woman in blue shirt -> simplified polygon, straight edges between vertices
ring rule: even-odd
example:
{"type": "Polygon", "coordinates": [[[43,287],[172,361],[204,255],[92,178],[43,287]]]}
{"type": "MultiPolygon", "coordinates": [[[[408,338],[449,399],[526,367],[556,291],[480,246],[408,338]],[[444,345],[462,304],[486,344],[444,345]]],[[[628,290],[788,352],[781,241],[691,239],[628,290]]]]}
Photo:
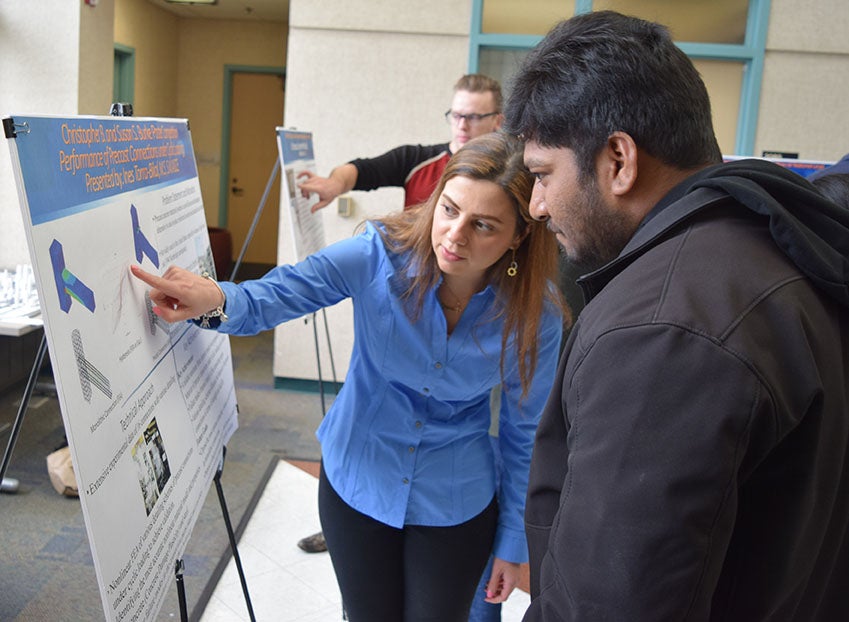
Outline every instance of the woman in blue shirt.
{"type": "Polygon", "coordinates": [[[545,224],[531,219],[528,206],[534,179],[523,166],[521,145],[507,135],[495,133],[472,140],[451,158],[432,197],[422,206],[368,223],[358,235],[323,249],[298,264],[277,267],[257,281],[219,283],[171,266],[160,279],[133,266],[133,273],[154,288],[150,294],[157,314],[169,321],[196,319],[231,334],[253,334],[349,298],[353,299],[355,339],[345,384],[316,432],[323,450],[318,500],[321,522],[349,620],[353,622],[438,620],[442,622],[465,621],[479,578],[491,551],[495,558],[487,592],[489,602],[503,602],[518,582],[519,564],[528,558],[522,518],[535,428],[554,376],[563,324],[557,277],[557,246],[545,224]],[[490,391],[501,385],[498,437],[502,466],[497,490],[495,459],[490,440],[490,391]]]}

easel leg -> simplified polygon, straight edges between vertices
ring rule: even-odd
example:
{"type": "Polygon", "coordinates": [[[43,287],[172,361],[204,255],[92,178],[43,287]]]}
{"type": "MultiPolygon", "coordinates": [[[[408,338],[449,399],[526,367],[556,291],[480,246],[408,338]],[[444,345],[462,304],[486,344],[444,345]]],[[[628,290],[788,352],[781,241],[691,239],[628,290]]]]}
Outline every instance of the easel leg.
{"type": "MultiPolygon", "coordinates": [[[[280,159],[276,158],[273,168],[266,185],[264,192],[253,219],[237,259],[233,267],[229,276],[229,280],[235,282],[236,276],[241,265],[248,246],[254,234],[254,232],[262,213],[265,204],[272,187],[273,182],[280,168],[280,159]]],[[[217,275],[219,279],[224,278],[224,275],[217,275]]]]}
{"type": "Polygon", "coordinates": [[[223,448],[222,459],[214,480],[226,527],[234,560],[237,568],[249,616],[250,622],[255,622],[255,618],[249,593],[240,558],[234,533],[231,523],[221,483],[221,476],[223,468],[224,455],[226,454],[226,448],[223,448]]]}
{"type": "Polygon", "coordinates": [[[314,338],[318,376],[318,382],[320,397],[322,412],[323,417],[326,413],[324,386],[322,374],[321,361],[318,337],[318,332],[316,318],[316,313],[313,313],[312,320],[313,318],[314,338]]]}
{"type": "Polygon", "coordinates": [[[326,342],[328,347],[329,357],[334,388],[338,383],[335,367],[332,349],[326,312],[326,308],[322,308],[322,313],[324,324],[326,342]]]}
{"type": "Polygon", "coordinates": [[[43,334],[30,375],[27,382],[26,388],[19,407],[0,469],[0,488],[4,492],[13,492],[17,490],[17,482],[5,479],[5,474],[22,425],[23,420],[39,374],[47,348],[46,335],[43,334]]]}
{"type": "Polygon", "coordinates": [[[183,577],[184,569],[184,563],[182,559],[177,559],[175,566],[175,574],[181,622],[188,622],[188,615],[185,589],[183,577]]]}

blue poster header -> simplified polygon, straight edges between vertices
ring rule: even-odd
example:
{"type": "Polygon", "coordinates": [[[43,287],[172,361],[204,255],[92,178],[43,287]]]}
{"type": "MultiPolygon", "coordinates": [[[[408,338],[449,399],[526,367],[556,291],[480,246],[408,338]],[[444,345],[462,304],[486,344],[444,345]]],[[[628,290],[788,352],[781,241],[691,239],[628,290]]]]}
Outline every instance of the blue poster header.
{"type": "Polygon", "coordinates": [[[197,172],[188,124],[185,120],[104,116],[100,117],[14,117],[13,121],[16,132],[15,142],[33,226],[100,205],[103,200],[126,192],[184,181],[196,177],[197,172]]]}
{"type": "Polygon", "coordinates": [[[308,132],[282,129],[278,128],[277,130],[284,162],[291,162],[299,160],[314,160],[313,150],[312,133],[308,132]]]}

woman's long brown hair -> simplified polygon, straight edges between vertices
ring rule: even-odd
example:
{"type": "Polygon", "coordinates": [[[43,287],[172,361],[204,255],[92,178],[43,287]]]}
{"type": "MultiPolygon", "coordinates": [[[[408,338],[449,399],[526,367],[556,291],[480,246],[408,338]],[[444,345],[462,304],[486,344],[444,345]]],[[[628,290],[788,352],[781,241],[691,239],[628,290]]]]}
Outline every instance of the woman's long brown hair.
{"type": "Polygon", "coordinates": [[[485,135],[470,141],[451,157],[435,190],[426,203],[376,220],[387,248],[398,253],[410,253],[406,272],[411,277],[401,297],[408,302],[408,312],[414,321],[419,318],[427,292],[438,284],[442,276],[432,246],[431,232],[436,208],[447,181],[457,176],[493,182],[500,187],[516,209],[518,234],[525,236],[514,254],[519,273],[513,277],[507,276],[507,269],[514,257],[510,249],[488,269],[486,280],[496,292],[497,300],[494,317],[505,317],[502,337],[501,370],[504,374],[504,353],[512,336],[514,337],[523,397],[527,395],[536,367],[538,354],[537,337],[546,299],[560,307],[568,321],[569,313],[556,284],[558,272],[558,252],[556,239],[543,222],[535,221],[530,215],[529,206],[534,180],[523,164],[522,143],[505,133],[498,132],[485,135]]]}

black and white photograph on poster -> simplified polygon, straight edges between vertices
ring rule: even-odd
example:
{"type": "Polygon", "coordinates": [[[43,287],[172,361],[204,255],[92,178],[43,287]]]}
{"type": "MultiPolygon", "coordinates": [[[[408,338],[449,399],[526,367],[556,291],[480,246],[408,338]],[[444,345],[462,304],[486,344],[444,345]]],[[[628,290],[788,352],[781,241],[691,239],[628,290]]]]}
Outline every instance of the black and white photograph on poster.
{"type": "Polygon", "coordinates": [[[164,444],[156,422],[155,417],[146,428],[133,447],[131,451],[132,456],[138,470],[139,483],[146,512],[149,515],[170,477],[170,470],[164,444]]]}
{"type": "Polygon", "coordinates": [[[186,120],[96,116],[62,117],[27,115],[4,119],[10,150],[61,414],[78,486],[80,502],[106,620],[155,621],[168,592],[174,588],[174,564],[182,556],[223,455],[224,446],[237,427],[237,411],[228,337],[187,323],[167,325],[154,315],[147,287],[129,274],[132,264],[161,275],[172,264],[197,273],[214,270],[191,137],[186,120]]]}

